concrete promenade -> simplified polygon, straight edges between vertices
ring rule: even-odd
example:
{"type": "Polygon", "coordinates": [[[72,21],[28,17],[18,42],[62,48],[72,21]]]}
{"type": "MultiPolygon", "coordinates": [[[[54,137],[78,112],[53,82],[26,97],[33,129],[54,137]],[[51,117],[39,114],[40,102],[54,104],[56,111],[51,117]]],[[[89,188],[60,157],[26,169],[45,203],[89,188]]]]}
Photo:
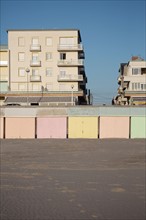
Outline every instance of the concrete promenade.
{"type": "Polygon", "coordinates": [[[0,140],[1,166],[1,190],[0,198],[1,216],[0,220],[88,220],[92,219],[103,220],[145,220],[146,218],[146,151],[146,140],[142,139],[104,139],[100,140],[94,139],[66,139],[59,140],[55,139],[31,140],[8,140],[0,140]]]}

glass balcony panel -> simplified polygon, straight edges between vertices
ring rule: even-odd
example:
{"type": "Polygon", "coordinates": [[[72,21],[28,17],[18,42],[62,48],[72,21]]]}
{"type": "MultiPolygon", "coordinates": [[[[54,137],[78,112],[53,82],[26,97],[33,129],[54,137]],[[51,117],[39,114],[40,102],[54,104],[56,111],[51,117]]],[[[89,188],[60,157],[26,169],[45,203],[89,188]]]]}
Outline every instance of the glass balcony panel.
{"type": "Polygon", "coordinates": [[[31,60],[30,62],[30,66],[41,66],[41,61],[37,60],[31,60]]]}
{"type": "Polygon", "coordinates": [[[71,74],[67,74],[63,76],[59,75],[58,76],[58,81],[68,81],[66,82],[73,81],[83,81],[83,75],[75,75],[71,74]]]}
{"type": "Polygon", "coordinates": [[[8,76],[2,75],[0,77],[0,81],[3,82],[7,82],[8,80],[8,76]]]}
{"type": "Polygon", "coordinates": [[[8,61],[0,61],[0,66],[8,66],[8,61]]]}
{"type": "Polygon", "coordinates": [[[40,82],[41,80],[41,76],[30,76],[30,81],[33,82],[40,82]]]}
{"type": "Polygon", "coordinates": [[[34,45],[36,44],[30,46],[30,51],[41,51],[41,45],[38,44],[34,45]]]}
{"type": "Polygon", "coordinates": [[[58,62],[58,66],[83,66],[84,64],[84,60],[82,59],[74,60],[70,59],[72,60],[59,60],[58,62]]]}
{"type": "Polygon", "coordinates": [[[81,44],[73,44],[69,45],[65,44],[61,44],[59,45],[58,46],[58,50],[66,51],[70,50],[68,51],[78,51],[83,50],[83,45],[81,44]]]}

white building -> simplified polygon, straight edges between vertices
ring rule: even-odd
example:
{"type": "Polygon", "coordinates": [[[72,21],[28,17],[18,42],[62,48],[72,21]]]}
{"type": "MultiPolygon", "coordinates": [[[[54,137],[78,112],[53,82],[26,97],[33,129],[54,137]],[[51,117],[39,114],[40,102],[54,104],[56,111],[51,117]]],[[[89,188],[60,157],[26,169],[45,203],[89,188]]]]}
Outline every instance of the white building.
{"type": "Polygon", "coordinates": [[[127,104],[128,105],[135,105],[146,104],[146,61],[139,57],[134,56],[128,63],[121,63],[120,68],[119,70],[120,74],[118,78],[118,82],[119,86],[118,91],[118,95],[115,99],[115,104],[123,105],[127,104]]]}
{"type": "Polygon", "coordinates": [[[47,103],[50,104],[57,103],[74,104],[89,104],[89,98],[86,87],[87,79],[85,72],[84,61],[84,51],[80,33],[80,31],[76,29],[72,29],[58,30],[54,29],[52,30],[8,30],[8,49],[10,53],[9,58],[9,87],[10,91],[5,95],[6,103],[16,102],[17,103],[26,103],[30,105],[42,105],[47,103]]]}

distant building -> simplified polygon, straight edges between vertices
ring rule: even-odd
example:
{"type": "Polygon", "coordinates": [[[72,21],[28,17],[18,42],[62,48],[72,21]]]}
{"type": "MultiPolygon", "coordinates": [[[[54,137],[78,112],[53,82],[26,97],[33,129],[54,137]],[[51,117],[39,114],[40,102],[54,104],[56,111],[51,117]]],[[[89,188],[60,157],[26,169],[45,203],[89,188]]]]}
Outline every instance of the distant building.
{"type": "Polygon", "coordinates": [[[85,73],[84,60],[85,56],[81,38],[80,31],[76,29],[70,29],[60,30],[54,29],[52,30],[8,30],[8,47],[5,51],[5,59],[4,56],[4,50],[0,59],[1,69],[5,63],[5,69],[1,75],[5,76],[5,81],[7,76],[7,81],[3,82],[1,79],[2,90],[1,91],[1,99],[5,98],[5,103],[17,103],[33,105],[56,105],[60,104],[71,105],[89,104],[90,100],[90,91],[86,89],[87,78],[85,73]]]}
{"type": "Polygon", "coordinates": [[[118,84],[119,84],[118,93],[114,100],[114,104],[123,105],[137,105],[146,104],[146,60],[145,62],[142,58],[135,56],[127,63],[121,63],[119,71],[118,84]]]}

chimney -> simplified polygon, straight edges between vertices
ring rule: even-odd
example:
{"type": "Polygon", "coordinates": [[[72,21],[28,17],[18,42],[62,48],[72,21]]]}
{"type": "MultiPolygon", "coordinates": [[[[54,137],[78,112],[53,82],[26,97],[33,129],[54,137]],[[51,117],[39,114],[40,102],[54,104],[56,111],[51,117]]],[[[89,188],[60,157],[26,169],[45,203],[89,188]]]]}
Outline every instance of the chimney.
{"type": "Polygon", "coordinates": [[[139,59],[139,57],[137,56],[132,56],[132,59],[130,60],[134,61],[139,59]]]}

